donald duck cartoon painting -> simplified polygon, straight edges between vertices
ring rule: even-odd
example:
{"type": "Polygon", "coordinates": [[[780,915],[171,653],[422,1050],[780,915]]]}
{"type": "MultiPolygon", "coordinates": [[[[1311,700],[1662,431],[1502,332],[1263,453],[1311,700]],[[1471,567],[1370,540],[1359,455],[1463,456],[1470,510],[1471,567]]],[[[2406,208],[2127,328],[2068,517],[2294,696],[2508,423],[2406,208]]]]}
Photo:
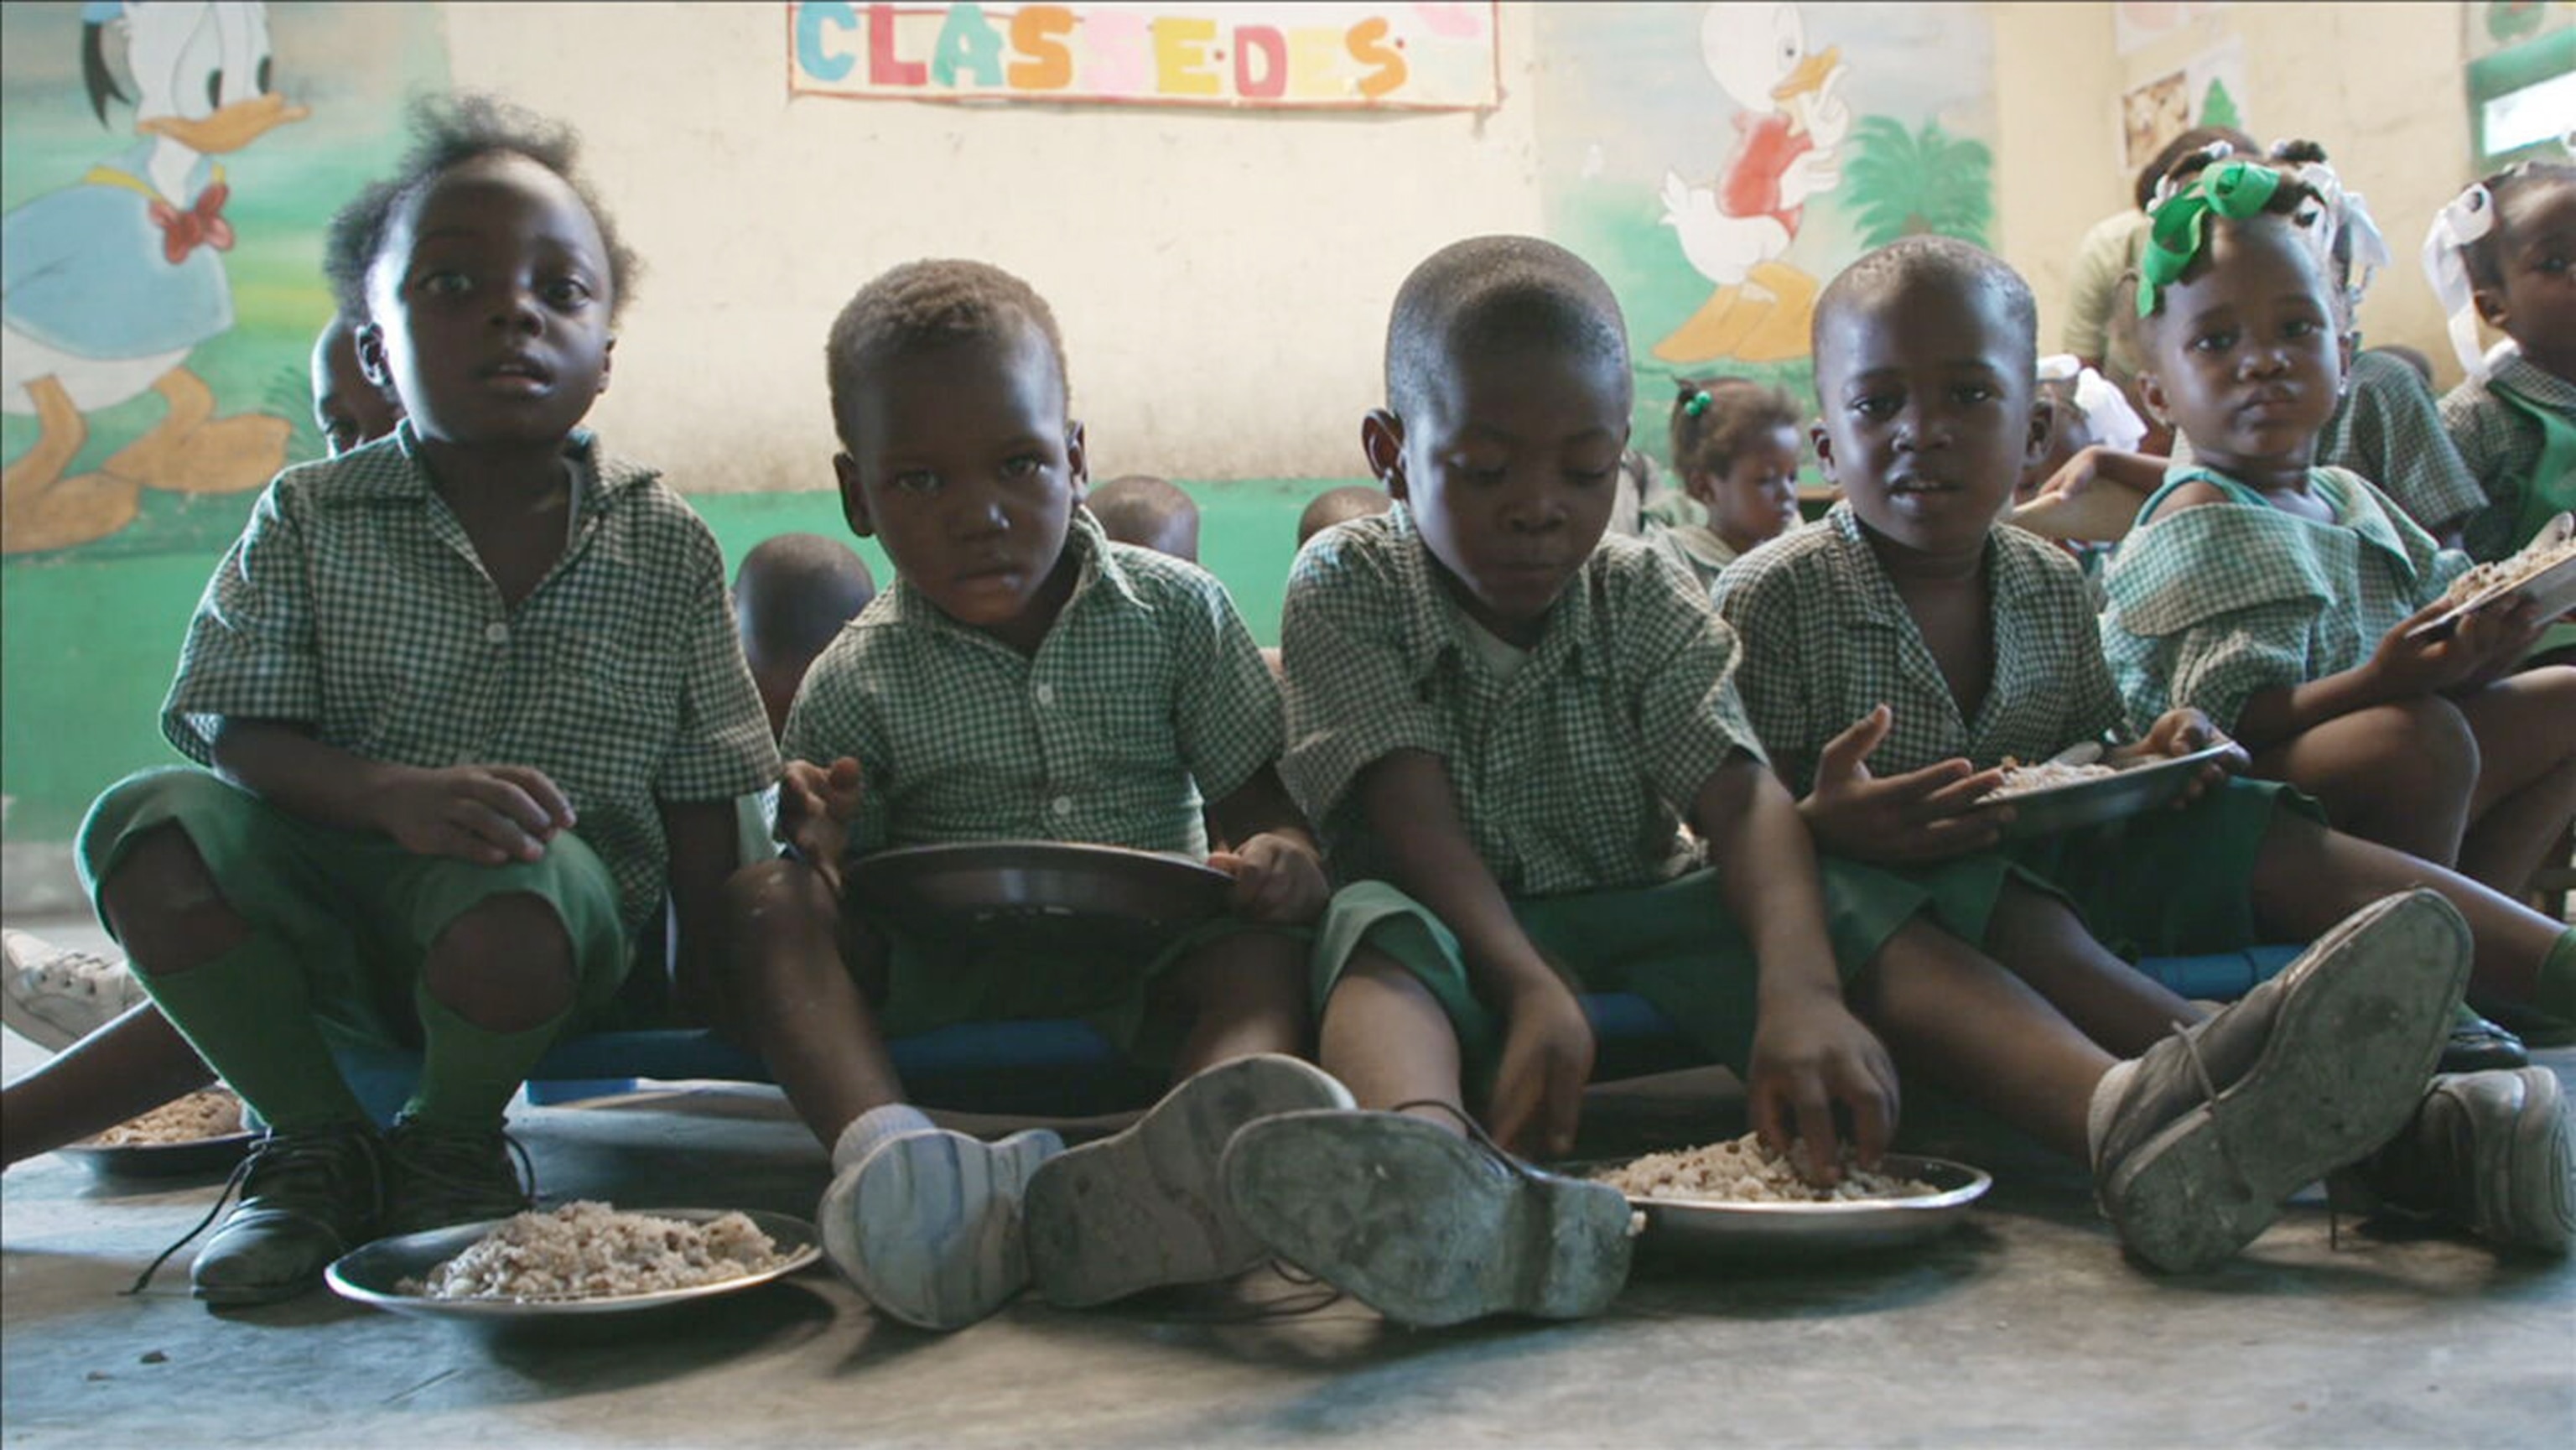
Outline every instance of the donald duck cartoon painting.
{"type": "Polygon", "coordinates": [[[194,494],[236,492],[264,485],[283,464],[290,425],[261,413],[216,418],[213,391],[187,364],[194,349],[234,325],[231,289],[222,256],[236,240],[224,210],[230,191],[220,158],[309,113],[272,90],[270,39],[264,5],[199,0],[92,3],[84,10],[83,71],[91,106],[103,123],[111,100],[127,100],[109,65],[109,45],[122,38],[134,87],[136,144],[64,188],[36,197],[0,220],[0,410],[36,417],[40,436],[0,474],[0,549],[12,554],[71,546],[111,535],[135,518],[144,487],[194,494]],[[148,392],[158,392],[166,405],[157,423],[90,472],[66,475],[89,435],[87,416],[148,392]]]}
{"type": "Polygon", "coordinates": [[[1715,285],[1715,292],[1693,316],[1652,349],[1656,358],[1685,366],[1723,358],[1766,363],[1807,355],[1816,278],[1780,260],[1798,233],[1805,205],[1841,181],[1836,149],[1850,128],[1850,110],[1833,93],[1845,71],[1836,48],[1809,53],[1799,8],[1793,4],[1721,3],[1708,6],[1700,30],[1705,67],[1738,109],[1732,117],[1739,136],[1723,174],[1713,186],[1693,186],[1668,170],[1662,187],[1663,222],[1675,228],[1688,263],[1715,285]]]}

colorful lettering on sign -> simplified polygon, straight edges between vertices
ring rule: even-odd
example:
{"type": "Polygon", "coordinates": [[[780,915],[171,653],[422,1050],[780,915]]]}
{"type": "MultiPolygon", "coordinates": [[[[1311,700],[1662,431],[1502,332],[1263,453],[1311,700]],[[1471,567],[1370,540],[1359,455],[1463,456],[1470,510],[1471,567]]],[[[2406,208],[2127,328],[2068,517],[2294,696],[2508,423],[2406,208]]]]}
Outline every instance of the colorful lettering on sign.
{"type": "Polygon", "coordinates": [[[791,5],[792,90],[872,96],[1173,102],[1204,105],[1398,105],[1464,109],[1494,105],[1492,6],[1468,4],[1139,4],[1100,8],[1068,3],[853,4],[848,0],[796,0],[791,5]]]}

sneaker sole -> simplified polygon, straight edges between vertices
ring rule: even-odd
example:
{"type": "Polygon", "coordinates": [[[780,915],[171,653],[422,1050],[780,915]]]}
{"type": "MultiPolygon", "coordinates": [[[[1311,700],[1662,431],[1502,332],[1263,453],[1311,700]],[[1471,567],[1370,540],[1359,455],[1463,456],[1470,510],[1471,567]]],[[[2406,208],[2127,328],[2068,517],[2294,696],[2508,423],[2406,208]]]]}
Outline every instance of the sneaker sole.
{"type": "Polygon", "coordinates": [[[952,1330],[989,1316],[1027,1285],[1028,1271],[1021,1230],[1022,1204],[1030,1180],[1045,1161],[1063,1150],[1061,1140],[1052,1130],[1027,1130],[988,1145],[964,1134],[934,1129],[893,1138],[833,1181],[817,1207],[824,1252],[839,1273],[880,1312],[923,1329],[952,1330]]]}
{"type": "Polygon", "coordinates": [[[1024,1219],[1029,1269],[1036,1292],[1052,1304],[1079,1308],[1104,1303],[1155,1287],[1228,1278],[1262,1263],[1268,1251],[1229,1207],[1220,1175],[1223,1153],[1236,1132],[1252,1122],[1290,1111],[1351,1108],[1353,1099],[1337,1080],[1308,1063],[1284,1056],[1264,1055],[1230,1061],[1198,1073],[1172,1090],[1135,1124],[1107,1139],[1067,1151],[1047,1162],[1029,1183],[1024,1219]]]}
{"type": "Polygon", "coordinates": [[[1632,1258],[1631,1210],[1624,1196],[1604,1185],[1540,1174],[1524,1177],[1497,1161],[1488,1150],[1429,1123],[1391,1113],[1309,1112],[1272,1117],[1243,1128],[1224,1155],[1225,1182],[1236,1211],[1274,1253],[1398,1322],[1434,1328],[1506,1312],[1563,1320],[1598,1314],[1624,1287],[1632,1258]]]}
{"type": "Polygon", "coordinates": [[[2473,1161],[2480,1180],[2473,1200],[2482,1207],[2473,1231],[2499,1246],[2563,1255],[2576,1243],[2576,1125],[2570,1124],[2559,1079],[2547,1068],[2531,1067],[2515,1072],[2525,1091],[2507,1131],[2491,1136],[2481,1133],[2473,1161]]]}
{"type": "Polygon", "coordinates": [[[2465,923],[2441,897],[2420,891],[2366,908],[2288,967],[2278,1017],[2254,1067],[2222,1095],[2224,1114],[2205,1103],[2146,1141],[2113,1178],[2104,1197],[2127,1249],[2152,1266],[2172,1273],[2206,1269],[2230,1257],[2270,1225],[2288,1195],[2380,1146],[2404,1127],[2421,1098],[2445,1042],[2469,969],[2470,943],[2465,923]]]}

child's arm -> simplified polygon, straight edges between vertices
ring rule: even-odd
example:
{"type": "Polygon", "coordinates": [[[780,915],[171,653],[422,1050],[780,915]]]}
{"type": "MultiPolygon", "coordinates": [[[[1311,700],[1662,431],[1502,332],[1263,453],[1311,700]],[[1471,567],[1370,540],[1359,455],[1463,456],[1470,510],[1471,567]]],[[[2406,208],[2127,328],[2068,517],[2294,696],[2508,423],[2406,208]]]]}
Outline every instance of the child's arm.
{"type": "Polygon", "coordinates": [[[673,997],[682,1021],[715,1024],[728,997],[724,990],[723,889],[728,878],[742,865],[735,803],[726,800],[658,802],[669,855],[668,884],[674,918],[673,997]]]}
{"type": "Polygon", "coordinates": [[[1313,834],[1279,778],[1275,766],[1264,765],[1230,794],[1211,804],[1208,812],[1232,850],[1210,854],[1209,864],[1236,876],[1233,909],[1248,920],[1285,924],[1306,924],[1320,915],[1330,895],[1313,834]]]}
{"type": "Polygon", "coordinates": [[[2437,636],[2413,637],[2412,631],[2453,607],[2437,599],[2391,629],[2363,664],[2294,686],[2260,690],[2248,696],[2237,718],[2235,736],[2250,749],[2259,750],[2291,738],[2329,720],[2372,706],[2434,693],[2452,693],[2479,688],[2510,669],[2546,625],[2526,597],[2503,609],[2483,609],[2467,616],[2451,631],[2437,636]]]}
{"type": "Polygon", "coordinates": [[[1392,883],[1426,907],[1455,934],[1475,992],[1505,1018],[1505,1036],[1485,1117],[1494,1137],[1508,1148],[1559,1159],[1572,1152],[1584,1086],[1590,1075],[1596,1045],[1577,997],[1546,963],[1514,918],[1501,889],[1467,836],[1447,769],[1439,755],[1407,748],[1386,754],[1364,769],[1355,785],[1369,826],[1384,846],[1392,883]]]}
{"type": "Polygon", "coordinates": [[[380,832],[417,854],[452,856],[489,865],[540,858],[553,834],[574,827],[575,814],[567,798],[541,771],[523,765],[479,764],[427,769],[371,760],[315,739],[304,727],[283,721],[224,717],[215,724],[209,739],[210,762],[227,777],[290,813],[330,826],[380,832]]]}

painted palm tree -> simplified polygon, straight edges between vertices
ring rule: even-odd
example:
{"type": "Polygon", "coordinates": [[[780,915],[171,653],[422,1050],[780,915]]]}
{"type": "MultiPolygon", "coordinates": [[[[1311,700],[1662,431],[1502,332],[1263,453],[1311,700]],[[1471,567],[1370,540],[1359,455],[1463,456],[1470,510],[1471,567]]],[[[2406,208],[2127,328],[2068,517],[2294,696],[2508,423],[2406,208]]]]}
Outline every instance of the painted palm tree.
{"type": "Polygon", "coordinates": [[[1902,122],[1884,115],[1863,117],[1854,128],[1839,198],[1853,211],[1863,248],[1875,248],[1909,235],[1933,232],[1985,246],[1992,213],[1991,151],[1980,141],[1948,135],[1936,121],[1926,121],[1918,132],[1909,132],[1902,122]]]}

